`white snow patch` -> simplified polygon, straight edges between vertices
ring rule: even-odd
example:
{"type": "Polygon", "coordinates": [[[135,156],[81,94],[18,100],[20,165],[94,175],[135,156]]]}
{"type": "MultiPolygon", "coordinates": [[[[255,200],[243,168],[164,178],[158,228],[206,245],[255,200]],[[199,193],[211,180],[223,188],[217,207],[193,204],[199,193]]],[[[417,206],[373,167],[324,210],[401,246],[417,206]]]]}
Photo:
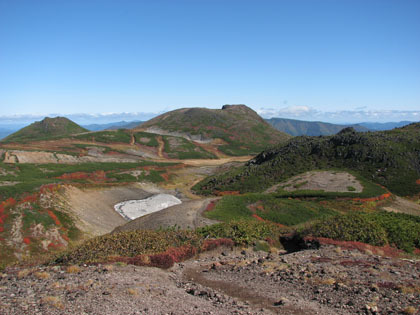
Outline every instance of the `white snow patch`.
{"type": "Polygon", "coordinates": [[[114,205],[114,209],[122,216],[127,219],[132,220],[145,215],[165,209],[174,205],[180,204],[183,202],[171,194],[157,194],[148,198],[139,200],[132,200],[124,201],[114,205]]]}

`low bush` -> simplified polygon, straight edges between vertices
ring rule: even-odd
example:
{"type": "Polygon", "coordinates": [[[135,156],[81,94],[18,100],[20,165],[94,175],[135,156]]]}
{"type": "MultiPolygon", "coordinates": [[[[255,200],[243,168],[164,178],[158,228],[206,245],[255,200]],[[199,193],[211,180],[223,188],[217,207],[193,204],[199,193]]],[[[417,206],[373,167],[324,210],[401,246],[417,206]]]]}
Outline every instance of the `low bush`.
{"type": "Polygon", "coordinates": [[[281,231],[276,225],[262,222],[240,221],[228,223],[223,223],[201,228],[194,231],[190,230],[178,230],[174,228],[162,229],[154,231],[146,230],[108,234],[91,239],[76,247],[59,254],[50,262],[54,264],[62,264],[75,265],[84,263],[117,262],[145,266],[153,266],[161,268],[169,268],[175,263],[194,257],[198,253],[214,249],[221,246],[228,246],[253,244],[260,240],[273,239],[278,239],[281,231]]]}
{"type": "Polygon", "coordinates": [[[310,235],[317,237],[324,237],[338,240],[349,241],[356,241],[378,246],[387,244],[411,253],[416,248],[420,248],[420,218],[406,214],[394,213],[379,211],[380,212],[360,213],[354,213],[337,216],[321,220],[300,232],[303,236],[310,235]]]}
{"type": "Polygon", "coordinates": [[[229,222],[229,221],[238,219],[253,220],[253,214],[257,215],[262,219],[276,223],[289,226],[295,225],[319,218],[336,214],[336,212],[315,202],[296,200],[290,200],[278,194],[261,194],[255,193],[236,196],[224,196],[215,206],[211,211],[206,212],[206,216],[212,219],[229,222]]]}
{"type": "Polygon", "coordinates": [[[387,242],[386,232],[380,224],[371,220],[363,214],[354,213],[347,215],[342,215],[329,218],[319,221],[303,232],[304,234],[308,234],[319,237],[331,238],[336,240],[355,241],[372,244],[372,245],[381,246],[386,244],[387,242]]]}
{"type": "Polygon", "coordinates": [[[162,253],[172,247],[179,247],[188,245],[197,248],[201,246],[202,239],[198,234],[193,231],[176,231],[172,229],[168,230],[153,231],[146,230],[108,234],[90,239],[74,249],[64,252],[55,259],[56,263],[74,264],[92,262],[105,261],[110,257],[116,256],[133,257],[143,255],[162,253]]]}
{"type": "Polygon", "coordinates": [[[278,239],[282,229],[275,225],[263,222],[247,220],[239,220],[237,221],[233,221],[226,223],[222,223],[204,227],[196,229],[197,233],[207,238],[225,238],[230,239],[237,245],[249,245],[254,243],[259,240],[264,240],[268,238],[278,239]]]}

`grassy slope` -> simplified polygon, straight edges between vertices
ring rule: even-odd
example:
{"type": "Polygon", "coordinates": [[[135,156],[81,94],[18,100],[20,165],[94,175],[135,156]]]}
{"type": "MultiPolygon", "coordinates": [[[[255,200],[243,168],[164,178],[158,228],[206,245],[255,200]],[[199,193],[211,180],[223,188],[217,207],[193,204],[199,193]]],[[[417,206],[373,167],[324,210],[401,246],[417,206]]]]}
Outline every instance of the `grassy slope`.
{"type": "MultiPolygon", "coordinates": [[[[119,151],[111,148],[113,144],[130,144],[134,135],[134,142],[152,148],[156,148],[160,145],[157,139],[160,135],[152,133],[122,129],[109,131],[109,130],[85,133],[73,135],[65,134],[48,137],[37,137],[30,139],[22,136],[16,137],[6,142],[24,142],[51,139],[67,138],[73,142],[84,141],[99,143],[105,145],[85,144],[76,143],[70,144],[67,142],[65,147],[59,152],[55,150],[49,152],[77,155],[80,149],[86,149],[93,146],[103,149],[103,154],[112,151],[119,151]]],[[[181,137],[165,136],[163,138],[165,145],[164,150],[170,158],[181,159],[210,159],[217,158],[214,154],[205,150],[191,141],[181,137]]]]}
{"type": "Polygon", "coordinates": [[[130,143],[131,137],[129,132],[122,129],[118,129],[120,130],[112,131],[101,131],[83,134],[75,136],[72,138],[79,140],[93,141],[97,142],[106,143],[130,143]]]}
{"type": "Polygon", "coordinates": [[[389,131],[377,132],[359,133],[352,131],[343,131],[334,136],[320,137],[296,137],[286,143],[262,152],[245,166],[240,168],[234,169],[224,174],[207,178],[192,188],[200,193],[208,194],[218,190],[222,191],[229,190],[245,192],[262,191],[272,185],[290,177],[310,170],[319,169],[344,168],[356,171],[367,179],[387,187],[391,192],[401,195],[412,195],[420,192],[420,185],[416,183],[420,176],[420,122],[401,128],[389,131]]]}
{"type": "Polygon", "coordinates": [[[216,138],[221,139],[227,143],[218,147],[225,153],[231,155],[244,155],[259,152],[267,147],[287,140],[290,136],[280,132],[273,128],[252,110],[244,105],[233,105],[231,106],[225,106],[223,110],[200,108],[180,109],[163,114],[141,125],[141,128],[157,127],[172,132],[179,132],[194,135],[200,135],[206,138],[216,138]]]}
{"type": "Polygon", "coordinates": [[[68,136],[72,134],[84,132],[89,131],[68,119],[63,117],[50,118],[46,117],[42,121],[38,121],[26,127],[21,129],[5,138],[2,142],[4,143],[13,142],[26,142],[31,141],[52,139],[62,137],[68,136]]]}
{"type": "Polygon", "coordinates": [[[399,213],[393,213],[382,211],[376,212],[355,212],[323,219],[300,231],[301,234],[329,238],[337,240],[354,241],[362,242],[380,246],[389,244],[405,251],[411,252],[416,248],[420,248],[420,217],[399,213]]]}
{"type": "Polygon", "coordinates": [[[275,194],[248,194],[239,196],[225,196],[217,203],[214,209],[205,215],[209,218],[227,222],[240,219],[253,220],[253,214],[261,218],[268,221],[284,225],[291,226],[306,222],[315,219],[336,214],[336,212],[323,206],[316,202],[283,199],[275,194]]]}
{"type": "Polygon", "coordinates": [[[179,137],[167,136],[163,136],[164,146],[164,150],[170,158],[183,159],[213,159],[217,158],[213,153],[208,152],[200,147],[195,145],[192,141],[179,137]]]}
{"type": "Polygon", "coordinates": [[[8,164],[0,163],[0,181],[14,181],[20,183],[10,186],[0,186],[0,270],[2,264],[16,260],[15,253],[20,252],[20,248],[24,248],[24,254],[30,256],[42,254],[48,254],[49,250],[64,249],[63,245],[53,241],[48,247],[48,252],[43,247],[41,242],[48,238],[48,234],[34,234],[33,230],[34,226],[41,225],[47,231],[57,229],[61,236],[70,242],[77,240],[81,237],[82,233],[76,228],[72,217],[54,204],[40,201],[45,193],[40,191],[60,190],[60,185],[47,185],[49,184],[68,183],[82,185],[82,187],[110,183],[124,183],[140,181],[159,182],[165,179],[160,175],[165,172],[164,166],[175,165],[170,163],[139,162],[141,163],[88,163],[72,165],[62,164],[45,164],[41,165],[31,164],[8,164]],[[19,238],[13,242],[8,241],[15,233],[13,231],[16,220],[22,216],[22,226],[18,229],[22,235],[23,239],[19,238]],[[120,174],[129,170],[139,170],[144,172],[137,178],[129,174],[120,174]],[[65,178],[57,178],[65,174],[65,178]]]}
{"type": "MultiPolygon", "coordinates": [[[[145,162],[135,163],[94,163],[70,164],[45,164],[41,165],[31,164],[8,164],[0,163],[0,169],[9,173],[0,176],[0,181],[8,181],[19,182],[18,184],[10,186],[0,186],[0,201],[12,197],[16,199],[22,194],[32,192],[43,185],[52,183],[63,182],[63,180],[56,178],[67,173],[81,172],[90,173],[97,171],[105,171],[109,181],[114,183],[121,182],[131,182],[144,180],[154,182],[158,182],[163,180],[158,171],[151,170],[148,175],[141,176],[137,179],[129,174],[118,174],[122,171],[136,169],[141,169],[145,166],[158,166],[174,165],[170,163],[145,162]]],[[[89,182],[88,179],[73,180],[80,183],[89,182]]],[[[64,182],[68,182],[66,179],[64,182]]]]}

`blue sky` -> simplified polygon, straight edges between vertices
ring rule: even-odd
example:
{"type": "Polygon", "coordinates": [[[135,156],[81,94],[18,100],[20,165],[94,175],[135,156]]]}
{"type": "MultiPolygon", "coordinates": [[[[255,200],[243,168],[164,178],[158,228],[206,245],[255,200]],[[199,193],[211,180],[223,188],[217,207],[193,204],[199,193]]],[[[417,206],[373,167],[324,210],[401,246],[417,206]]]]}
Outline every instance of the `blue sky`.
{"type": "Polygon", "coordinates": [[[111,113],[126,113],[127,118],[141,119],[143,113],[158,113],[176,108],[193,106],[217,108],[224,104],[247,104],[266,117],[275,116],[336,122],[407,120],[420,120],[420,1],[398,0],[322,0],[258,1],[236,0],[154,1],[102,0],[42,1],[0,0],[0,118],[36,117],[53,113],[63,115],[84,113],[91,117],[105,117],[111,113]]]}

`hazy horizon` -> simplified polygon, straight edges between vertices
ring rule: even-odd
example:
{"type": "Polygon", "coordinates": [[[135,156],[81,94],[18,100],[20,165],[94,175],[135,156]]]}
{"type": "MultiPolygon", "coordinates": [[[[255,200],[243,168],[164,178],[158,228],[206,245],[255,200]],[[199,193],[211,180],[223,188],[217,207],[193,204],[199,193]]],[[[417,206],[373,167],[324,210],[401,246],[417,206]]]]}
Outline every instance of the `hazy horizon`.
{"type": "MultiPolygon", "coordinates": [[[[273,112],[268,109],[257,109],[256,112],[266,119],[273,118],[284,118],[305,121],[320,122],[336,124],[378,123],[400,122],[403,121],[415,122],[420,121],[420,114],[412,115],[395,111],[388,112],[388,115],[383,115],[378,120],[379,115],[377,112],[363,113],[356,111],[350,113],[349,111],[324,113],[313,109],[292,111],[289,109],[284,109],[283,115],[277,115],[279,112],[273,112]],[[371,119],[366,118],[371,117],[371,119]]],[[[66,117],[81,125],[113,123],[123,121],[129,122],[138,121],[146,121],[164,113],[163,111],[155,113],[140,112],[134,113],[105,113],[85,114],[81,113],[71,114],[52,113],[46,114],[14,115],[0,115],[0,127],[11,125],[20,126],[29,124],[41,120],[46,117],[66,117]]]]}

